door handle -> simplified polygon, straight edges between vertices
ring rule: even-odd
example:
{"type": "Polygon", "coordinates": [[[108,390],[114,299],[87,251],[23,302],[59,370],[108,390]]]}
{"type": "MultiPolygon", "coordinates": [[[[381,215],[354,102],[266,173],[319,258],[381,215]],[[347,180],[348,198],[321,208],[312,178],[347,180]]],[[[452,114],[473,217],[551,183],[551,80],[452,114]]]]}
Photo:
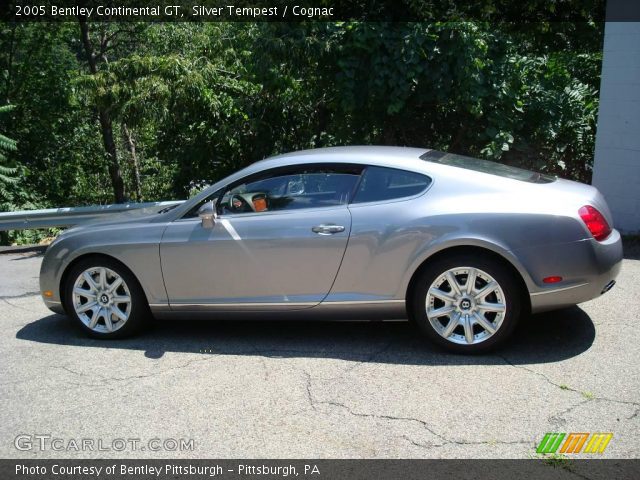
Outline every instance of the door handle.
{"type": "Polygon", "coordinates": [[[346,228],[343,226],[332,224],[322,224],[312,227],[312,231],[320,235],[331,235],[337,233],[343,232],[346,228]]]}

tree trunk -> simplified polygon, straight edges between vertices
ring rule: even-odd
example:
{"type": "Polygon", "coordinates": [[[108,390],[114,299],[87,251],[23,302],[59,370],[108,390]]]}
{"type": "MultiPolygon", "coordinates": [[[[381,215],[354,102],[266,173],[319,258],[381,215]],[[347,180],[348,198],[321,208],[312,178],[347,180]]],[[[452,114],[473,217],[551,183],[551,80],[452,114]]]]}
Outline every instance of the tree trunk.
{"type": "Polygon", "coordinates": [[[141,202],[143,201],[141,186],[141,181],[140,172],[135,143],[133,136],[127,125],[123,122],[121,125],[122,133],[125,144],[130,155],[133,172],[134,188],[136,197],[136,201],[141,202]]]}
{"type": "MultiPolygon", "coordinates": [[[[114,140],[112,119],[107,108],[99,105],[97,107],[103,142],[108,162],[108,170],[110,175],[116,203],[122,203],[126,202],[124,184],[117,156],[116,144],[114,140]]],[[[89,29],[86,16],[79,16],[81,39],[87,58],[89,69],[92,75],[97,74],[97,69],[96,54],[93,48],[89,35],[89,29]]]]}

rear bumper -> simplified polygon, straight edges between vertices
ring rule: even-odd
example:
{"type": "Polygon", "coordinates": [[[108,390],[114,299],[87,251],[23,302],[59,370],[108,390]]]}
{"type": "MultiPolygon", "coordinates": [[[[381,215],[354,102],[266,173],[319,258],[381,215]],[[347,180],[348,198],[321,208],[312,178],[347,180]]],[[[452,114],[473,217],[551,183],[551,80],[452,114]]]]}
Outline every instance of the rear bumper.
{"type": "Polygon", "coordinates": [[[516,253],[525,264],[535,284],[530,290],[531,309],[533,313],[556,309],[578,304],[596,298],[605,293],[614,285],[622,264],[623,255],[621,235],[615,229],[606,240],[601,242],[591,239],[566,244],[543,247],[532,247],[516,253]],[[554,275],[563,276],[563,281],[557,284],[549,285],[542,284],[542,279],[554,275]]]}
{"type": "Polygon", "coordinates": [[[532,312],[535,313],[547,311],[574,305],[591,300],[600,296],[612,288],[615,284],[615,279],[620,269],[620,265],[618,265],[611,270],[609,274],[602,276],[590,283],[573,286],[546,292],[539,292],[530,294],[532,312]]]}

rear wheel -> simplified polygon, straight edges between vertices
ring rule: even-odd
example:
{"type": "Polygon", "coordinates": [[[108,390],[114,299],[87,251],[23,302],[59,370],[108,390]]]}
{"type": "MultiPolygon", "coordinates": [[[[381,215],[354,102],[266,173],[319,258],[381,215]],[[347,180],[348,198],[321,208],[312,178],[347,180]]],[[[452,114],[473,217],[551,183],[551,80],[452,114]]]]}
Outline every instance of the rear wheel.
{"type": "Polygon", "coordinates": [[[64,299],[66,311],[78,327],[91,337],[98,338],[122,338],[137,332],[143,325],[149,314],[148,304],[137,279],[119,263],[109,258],[94,257],[83,260],[73,266],[66,278],[64,299]]]}
{"type": "Polygon", "coordinates": [[[461,353],[481,353],[496,347],[506,340],[516,326],[521,310],[520,292],[517,280],[509,269],[495,260],[480,258],[476,255],[463,254],[437,260],[428,266],[420,275],[413,290],[412,307],[412,316],[415,323],[435,343],[449,350],[461,353]]]}

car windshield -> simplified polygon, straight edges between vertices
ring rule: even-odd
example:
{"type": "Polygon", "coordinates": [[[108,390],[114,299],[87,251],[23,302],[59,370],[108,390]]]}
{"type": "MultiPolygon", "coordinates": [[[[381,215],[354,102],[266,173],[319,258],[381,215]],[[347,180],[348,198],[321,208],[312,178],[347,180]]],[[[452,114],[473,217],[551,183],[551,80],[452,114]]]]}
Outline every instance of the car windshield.
{"type": "Polygon", "coordinates": [[[158,214],[161,214],[166,213],[171,210],[179,206],[180,204],[181,203],[176,203],[176,204],[165,207],[158,211],[158,214]]]}
{"type": "Polygon", "coordinates": [[[533,183],[549,183],[555,181],[555,177],[491,161],[461,155],[431,150],[419,157],[423,160],[438,163],[508,178],[533,183]]]}

